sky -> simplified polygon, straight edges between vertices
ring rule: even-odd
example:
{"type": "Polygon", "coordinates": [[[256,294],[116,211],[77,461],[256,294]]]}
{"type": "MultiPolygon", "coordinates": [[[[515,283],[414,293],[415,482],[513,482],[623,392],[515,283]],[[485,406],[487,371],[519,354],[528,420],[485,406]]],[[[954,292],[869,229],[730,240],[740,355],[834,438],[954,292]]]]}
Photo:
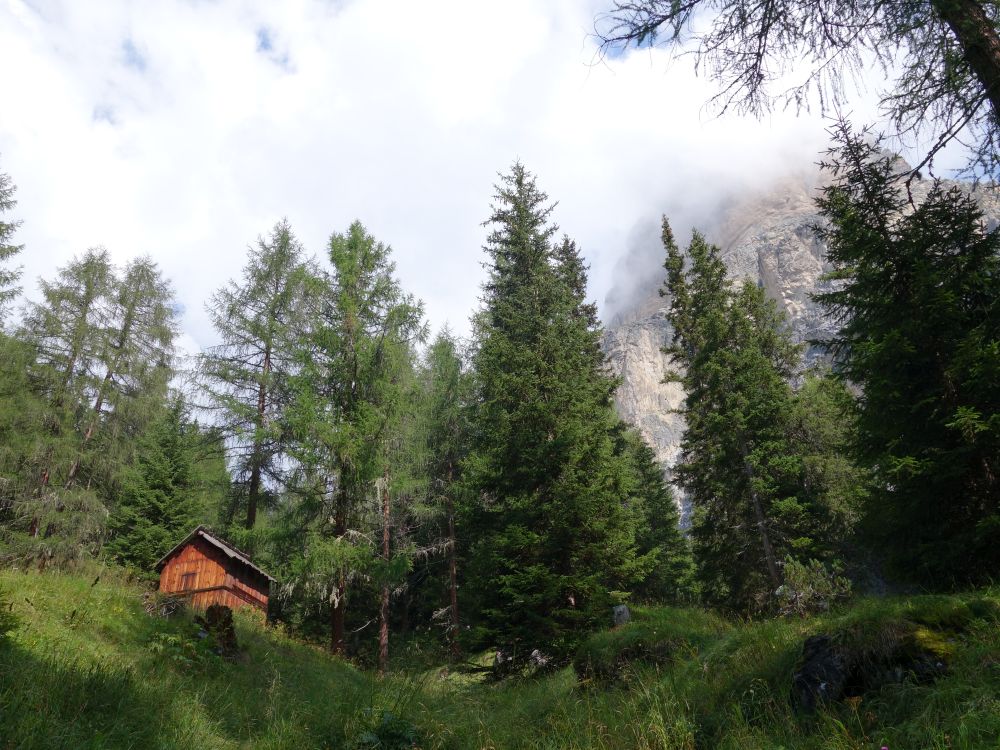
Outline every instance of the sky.
{"type": "Polygon", "coordinates": [[[0,69],[5,70],[0,128],[0,169],[16,183],[26,296],[36,296],[36,282],[91,246],[105,246],[117,263],[149,254],[173,282],[182,316],[182,346],[190,353],[216,341],[203,306],[214,290],[241,273],[248,245],[285,216],[309,253],[321,256],[329,237],[359,218],[376,238],[392,246],[402,286],[423,300],[432,329],[447,324],[464,335],[484,277],[482,248],[496,175],[520,159],[557,204],[555,220],[578,243],[590,267],[590,295],[607,315],[606,296],[621,273],[658,273],[622,263],[638,229],[665,213],[693,224],[709,220],[722,196],[759,191],[784,173],[817,162],[828,123],[817,113],[777,112],[762,120],[716,115],[704,106],[715,84],[696,76],[689,58],[674,60],[667,49],[644,49],[601,62],[592,32],[595,16],[609,4],[598,0],[508,0],[504,2],[361,0],[159,0],[155,3],[118,0],[0,0],[0,69]]]}

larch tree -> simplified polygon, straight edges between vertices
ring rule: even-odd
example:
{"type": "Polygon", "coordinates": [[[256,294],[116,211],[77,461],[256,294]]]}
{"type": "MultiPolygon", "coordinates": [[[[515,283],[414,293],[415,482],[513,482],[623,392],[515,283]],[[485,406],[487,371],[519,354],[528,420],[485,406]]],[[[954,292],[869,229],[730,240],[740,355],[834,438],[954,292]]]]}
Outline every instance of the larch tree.
{"type": "Polygon", "coordinates": [[[28,536],[37,541],[39,559],[75,555],[82,547],[94,550],[101,544],[110,503],[123,470],[133,458],[136,440],[156,414],[165,397],[171,375],[175,324],[171,288],[148,258],[131,262],[120,276],[104,250],[91,250],[59,271],[55,281],[41,281],[43,300],[29,305],[19,335],[33,350],[28,380],[38,408],[33,442],[21,459],[22,470],[38,478],[21,496],[28,536]]]}
{"type": "MultiPolygon", "coordinates": [[[[37,477],[36,493],[45,493],[52,482],[53,474],[71,468],[77,456],[76,414],[94,392],[100,380],[100,355],[104,350],[111,313],[114,273],[107,251],[95,248],[58,271],[55,281],[40,280],[43,301],[29,303],[19,336],[34,349],[33,383],[36,390],[48,405],[43,431],[47,437],[38,444],[38,453],[29,460],[36,465],[37,477]]],[[[65,481],[66,476],[58,476],[56,482],[65,481]]]]}
{"type": "Polygon", "coordinates": [[[813,94],[825,112],[843,104],[847,87],[852,83],[860,86],[863,75],[877,65],[885,75],[896,77],[891,88],[882,94],[882,106],[899,135],[932,133],[934,140],[920,169],[944,146],[958,138],[972,149],[970,171],[996,174],[1000,165],[1000,3],[992,0],[822,0],[615,0],[612,9],[598,18],[597,35],[606,51],[633,44],[643,46],[663,40],[668,44],[693,50],[698,70],[705,70],[721,86],[715,100],[724,110],[730,107],[758,115],[779,104],[807,107],[813,94]]]}
{"type": "Polygon", "coordinates": [[[282,463],[282,419],[289,397],[287,383],[293,367],[293,344],[303,325],[303,250],[286,220],[275,225],[268,237],[260,237],[250,250],[241,281],[231,281],[214,294],[206,309],[222,342],[203,353],[201,361],[202,380],[212,410],[227,437],[232,465],[237,479],[234,483],[235,503],[245,509],[244,526],[253,530],[269,482],[281,483],[282,463]]]}
{"type": "Polygon", "coordinates": [[[592,306],[585,302],[586,270],[572,241],[553,241],[552,207],[530,173],[519,163],[500,179],[489,224],[491,229],[486,245],[488,276],[474,322],[474,389],[471,398],[471,451],[463,466],[465,482],[473,496],[469,513],[470,560],[466,578],[474,591],[483,635],[516,663],[523,663],[535,647],[562,658],[585,633],[610,617],[610,608],[644,572],[634,544],[638,517],[626,505],[634,480],[625,461],[616,451],[614,435],[619,424],[610,401],[617,381],[606,372],[599,345],[600,329],[592,306]]]}
{"type": "Polygon", "coordinates": [[[107,308],[107,316],[94,355],[94,381],[89,389],[90,409],[80,421],[79,449],[67,472],[64,482],[67,490],[77,483],[82,463],[88,454],[95,458],[92,441],[98,444],[97,456],[106,466],[108,461],[126,463],[129,455],[120,455],[117,444],[125,437],[126,454],[130,438],[136,438],[159,411],[166,399],[168,383],[174,372],[174,341],[177,329],[172,287],[149,257],[129,262],[121,276],[113,278],[107,308]],[[93,440],[101,429],[110,433],[105,440],[93,440]]]}
{"type": "Polygon", "coordinates": [[[13,236],[20,225],[20,221],[6,221],[2,218],[9,212],[15,208],[17,202],[15,196],[16,188],[8,174],[0,173],[0,325],[4,320],[5,312],[7,307],[21,290],[16,286],[21,274],[20,268],[8,266],[12,259],[23,249],[22,245],[12,244],[13,236]]]}
{"type": "Polygon", "coordinates": [[[834,289],[817,296],[841,327],[830,344],[843,377],[860,388],[856,447],[860,461],[871,470],[876,484],[867,507],[867,526],[897,574],[935,586],[987,579],[1000,563],[995,540],[1000,520],[1000,232],[989,230],[974,196],[935,181],[924,200],[913,209],[892,163],[875,144],[840,126],[830,165],[837,177],[817,203],[829,224],[821,231],[833,269],[834,289]]]}
{"type": "Polygon", "coordinates": [[[320,593],[330,606],[330,645],[333,652],[342,654],[345,644],[345,620],[349,580],[374,569],[375,542],[357,520],[369,509],[372,497],[385,502],[378,482],[389,483],[389,448],[404,392],[403,373],[411,362],[412,348],[424,335],[422,305],[400,288],[389,246],[375,240],[358,221],[344,233],[333,234],[328,247],[332,273],[320,275],[312,281],[316,290],[310,324],[297,349],[297,371],[291,383],[294,401],[289,410],[289,428],[299,475],[297,516],[306,532],[306,542],[294,578],[320,593]]]}

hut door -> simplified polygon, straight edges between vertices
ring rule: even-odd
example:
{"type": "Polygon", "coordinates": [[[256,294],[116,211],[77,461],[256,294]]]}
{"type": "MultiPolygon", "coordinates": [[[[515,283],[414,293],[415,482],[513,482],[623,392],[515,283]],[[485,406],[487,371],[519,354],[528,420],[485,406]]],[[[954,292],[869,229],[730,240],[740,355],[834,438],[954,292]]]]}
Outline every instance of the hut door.
{"type": "Polygon", "coordinates": [[[181,588],[182,591],[186,591],[191,590],[195,588],[195,583],[196,573],[186,573],[182,575],[181,588]]]}

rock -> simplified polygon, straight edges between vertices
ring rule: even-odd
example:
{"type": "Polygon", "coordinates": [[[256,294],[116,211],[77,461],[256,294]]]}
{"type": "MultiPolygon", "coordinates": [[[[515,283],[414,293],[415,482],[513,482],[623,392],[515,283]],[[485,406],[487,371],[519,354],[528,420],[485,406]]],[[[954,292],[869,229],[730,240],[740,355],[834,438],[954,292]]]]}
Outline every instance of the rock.
{"type": "Polygon", "coordinates": [[[624,605],[618,605],[613,607],[613,623],[615,627],[625,624],[631,620],[631,615],[628,606],[623,604],[624,605]]]}
{"type": "Polygon", "coordinates": [[[811,713],[821,704],[838,700],[842,697],[851,675],[852,660],[842,647],[835,644],[833,638],[828,635],[817,635],[807,639],[804,644],[800,666],[793,675],[792,686],[792,703],[797,709],[811,713]]]}
{"type": "Polygon", "coordinates": [[[884,686],[906,682],[927,683],[947,673],[950,648],[944,634],[905,621],[884,623],[877,633],[860,633],[849,629],[835,635],[816,635],[805,640],[801,659],[792,679],[791,701],[796,710],[811,712],[822,704],[877,691],[884,686]]]}
{"type": "Polygon", "coordinates": [[[540,651],[539,649],[535,649],[531,652],[530,659],[531,664],[536,668],[541,669],[546,667],[550,663],[551,659],[540,651]]]}
{"type": "Polygon", "coordinates": [[[235,656],[239,650],[233,619],[233,612],[228,606],[213,604],[208,607],[204,617],[197,617],[196,621],[214,638],[216,653],[222,656],[235,656]]]}
{"type": "MultiPolygon", "coordinates": [[[[787,177],[768,192],[748,198],[728,207],[720,220],[700,224],[708,240],[719,246],[732,279],[748,278],[758,283],[788,316],[794,339],[799,342],[828,339],[836,331],[836,324],[810,296],[829,289],[831,283],[822,277],[830,269],[825,259],[826,247],[816,239],[812,227],[821,221],[814,203],[823,175],[817,174],[787,177]]],[[[657,295],[664,277],[662,248],[649,246],[659,244],[658,221],[653,231],[643,233],[641,245],[633,251],[642,258],[622,258],[629,277],[624,293],[610,292],[607,304],[614,306],[614,318],[608,322],[602,344],[611,372],[622,379],[614,398],[619,417],[635,426],[655,453],[668,481],[679,458],[685,420],[673,411],[682,406],[684,394],[679,384],[662,382],[670,362],[660,349],[670,341],[671,331],[665,316],[667,302],[657,295]]],[[[944,188],[957,187],[964,192],[974,194],[983,209],[988,229],[1000,225],[1000,191],[972,190],[969,183],[944,180],[944,188]]],[[[915,203],[925,199],[931,187],[931,180],[916,180],[910,185],[915,203]]],[[[680,507],[682,527],[688,526],[690,510],[681,490],[674,491],[680,507]]],[[[823,350],[811,346],[806,353],[807,364],[820,358],[823,350]]],[[[678,236],[678,240],[684,247],[690,238],[678,236]]]]}

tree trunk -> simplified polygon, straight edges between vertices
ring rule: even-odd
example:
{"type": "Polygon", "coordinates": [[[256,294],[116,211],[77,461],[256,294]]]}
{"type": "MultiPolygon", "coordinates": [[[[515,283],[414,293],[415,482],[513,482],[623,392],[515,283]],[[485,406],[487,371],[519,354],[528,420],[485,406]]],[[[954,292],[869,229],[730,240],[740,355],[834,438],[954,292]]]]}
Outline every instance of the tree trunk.
{"type": "Polygon", "coordinates": [[[451,495],[451,490],[453,474],[453,468],[449,464],[448,479],[449,486],[448,503],[448,556],[449,578],[450,608],[450,650],[452,658],[457,660],[462,655],[458,639],[460,625],[457,592],[457,554],[454,515],[454,501],[451,495]]]}
{"type": "Polygon", "coordinates": [[[745,475],[756,522],[761,540],[762,547],[769,576],[773,584],[774,589],[778,589],[782,582],[775,555],[767,530],[766,519],[760,498],[753,486],[753,471],[745,438],[742,434],[739,439],[739,445],[745,475]]]}
{"type": "Polygon", "coordinates": [[[265,347],[262,375],[259,385],[257,408],[257,414],[250,479],[248,491],[248,502],[246,524],[246,529],[253,529],[255,525],[259,497],[262,469],[261,453],[262,449],[262,439],[259,433],[266,425],[267,389],[266,379],[271,369],[271,346],[269,342],[265,347]]]}
{"type": "MultiPolygon", "coordinates": [[[[346,576],[342,570],[339,575],[337,586],[337,600],[332,610],[331,617],[331,650],[334,654],[343,655],[345,642],[346,576]]],[[[346,491],[343,487],[341,478],[341,485],[338,489],[335,514],[335,533],[338,537],[342,537],[346,534],[347,526],[347,504],[346,491]]]]}
{"type": "MultiPolygon", "coordinates": [[[[380,675],[384,676],[388,666],[389,650],[389,604],[390,594],[388,578],[383,581],[381,596],[378,671],[380,675]]],[[[387,570],[390,557],[390,511],[389,472],[386,468],[383,479],[382,508],[383,523],[382,546],[382,554],[387,570]]]]}
{"type": "Polygon", "coordinates": [[[932,0],[932,4],[940,17],[952,31],[963,51],[963,57],[981,84],[992,106],[994,119],[1000,120],[1000,37],[983,8],[983,3],[976,0],[932,0]]]}
{"type": "MultiPolygon", "coordinates": [[[[84,449],[96,430],[96,426],[105,397],[105,389],[110,382],[113,376],[113,370],[109,368],[107,372],[100,388],[93,407],[91,420],[85,432],[81,448],[81,454],[84,449]]],[[[74,485],[76,476],[80,467],[81,457],[79,454],[74,461],[68,473],[65,488],[69,489],[74,485]]]]}

